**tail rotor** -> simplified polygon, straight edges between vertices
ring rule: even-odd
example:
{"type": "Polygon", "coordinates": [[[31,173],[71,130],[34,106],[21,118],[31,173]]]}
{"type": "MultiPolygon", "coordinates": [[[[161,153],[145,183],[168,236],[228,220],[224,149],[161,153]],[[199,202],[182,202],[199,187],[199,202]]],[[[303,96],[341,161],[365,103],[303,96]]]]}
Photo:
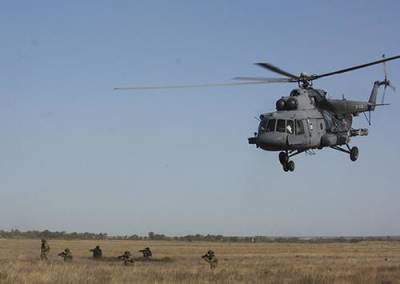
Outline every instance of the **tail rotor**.
{"type": "MultiPolygon", "coordinates": [[[[394,93],[396,89],[387,78],[387,72],[386,63],[384,60],[383,64],[384,78],[384,82],[383,80],[384,88],[381,103],[384,104],[384,101],[387,87],[389,87],[394,93]]],[[[382,54],[382,58],[385,59],[385,54],[382,54]]]]}

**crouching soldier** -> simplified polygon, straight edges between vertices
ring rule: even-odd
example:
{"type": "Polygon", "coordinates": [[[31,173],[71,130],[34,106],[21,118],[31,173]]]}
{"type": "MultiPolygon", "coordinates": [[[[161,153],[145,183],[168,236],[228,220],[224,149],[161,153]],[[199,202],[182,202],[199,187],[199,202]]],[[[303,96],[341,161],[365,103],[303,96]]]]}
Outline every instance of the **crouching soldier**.
{"type": "Polygon", "coordinates": [[[134,259],[132,257],[130,252],[129,251],[125,251],[123,255],[118,256],[118,259],[123,260],[124,265],[129,265],[129,264],[134,262],[134,259]]]}
{"type": "Polygon", "coordinates": [[[146,249],[140,250],[138,251],[141,252],[143,254],[143,258],[146,260],[150,260],[151,256],[152,258],[152,253],[149,247],[144,248],[146,249]]]}
{"type": "Polygon", "coordinates": [[[65,262],[69,262],[72,261],[73,257],[71,252],[69,248],[66,248],[63,252],[59,253],[58,256],[63,257],[63,258],[65,262]]]}
{"type": "Polygon", "coordinates": [[[203,255],[201,258],[208,263],[209,263],[211,269],[215,269],[216,268],[218,263],[218,259],[216,258],[215,253],[211,250],[210,250],[206,253],[208,254],[203,255]]]}
{"type": "Polygon", "coordinates": [[[43,260],[48,260],[48,257],[47,256],[50,250],[50,247],[45,239],[42,239],[41,242],[41,248],[40,259],[43,260]]]}
{"type": "Polygon", "coordinates": [[[100,247],[98,246],[97,245],[94,249],[90,249],[90,252],[94,253],[93,254],[93,258],[96,259],[101,259],[102,257],[102,251],[100,247]]]}

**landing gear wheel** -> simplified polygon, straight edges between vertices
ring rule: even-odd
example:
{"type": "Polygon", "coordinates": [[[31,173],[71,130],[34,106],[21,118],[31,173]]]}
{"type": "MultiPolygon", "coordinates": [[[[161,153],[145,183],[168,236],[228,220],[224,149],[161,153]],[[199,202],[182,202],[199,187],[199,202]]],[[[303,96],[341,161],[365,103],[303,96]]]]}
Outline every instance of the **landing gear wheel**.
{"type": "Polygon", "coordinates": [[[289,158],[287,153],[285,152],[280,152],[279,155],[279,160],[282,165],[284,165],[288,163],[289,158]]]}
{"type": "Polygon", "coordinates": [[[357,160],[359,155],[359,151],[357,147],[352,147],[350,150],[350,158],[352,162],[353,160],[353,162],[357,160]]]}
{"type": "Polygon", "coordinates": [[[295,168],[295,163],[293,161],[289,161],[287,162],[282,164],[283,168],[284,171],[286,172],[291,171],[289,172],[293,172],[295,168]]]}
{"type": "Polygon", "coordinates": [[[294,161],[290,161],[287,163],[287,167],[290,172],[293,172],[295,168],[295,164],[294,161]]]}
{"type": "Polygon", "coordinates": [[[283,166],[283,170],[286,172],[288,172],[289,171],[288,164],[289,163],[285,163],[281,166],[283,166]]]}

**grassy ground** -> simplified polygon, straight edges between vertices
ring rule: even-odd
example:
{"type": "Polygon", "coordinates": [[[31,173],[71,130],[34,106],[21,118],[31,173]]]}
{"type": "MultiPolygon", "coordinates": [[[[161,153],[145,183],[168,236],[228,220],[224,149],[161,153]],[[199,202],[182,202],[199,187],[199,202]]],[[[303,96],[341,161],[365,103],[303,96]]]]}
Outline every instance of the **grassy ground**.
{"type": "Polygon", "coordinates": [[[39,260],[40,248],[40,240],[0,240],[0,283],[197,283],[233,283],[237,282],[246,283],[400,283],[400,242],[372,242],[316,244],[281,243],[258,243],[254,244],[230,243],[138,241],[49,241],[51,250],[48,263],[39,260]],[[138,261],[129,266],[125,266],[113,257],[120,255],[126,250],[130,250],[137,258],[141,255],[137,251],[146,246],[152,247],[154,261],[148,262],[138,261]],[[218,266],[213,272],[200,257],[209,249],[214,250],[219,260],[218,266]],[[100,245],[106,258],[103,262],[90,259],[89,250],[96,245],[100,245]],[[56,255],[67,247],[71,249],[74,259],[72,263],[65,263],[56,255]]]}

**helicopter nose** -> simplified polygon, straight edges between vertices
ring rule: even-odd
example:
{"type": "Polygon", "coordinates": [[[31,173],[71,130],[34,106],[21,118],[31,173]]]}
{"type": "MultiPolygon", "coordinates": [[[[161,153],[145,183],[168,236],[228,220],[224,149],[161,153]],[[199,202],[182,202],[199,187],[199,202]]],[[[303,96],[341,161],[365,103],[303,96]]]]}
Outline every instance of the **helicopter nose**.
{"type": "Polygon", "coordinates": [[[285,134],[281,133],[272,132],[268,133],[263,133],[259,135],[258,136],[256,140],[256,145],[265,150],[271,150],[269,151],[279,150],[286,146],[286,139],[285,134]]]}

